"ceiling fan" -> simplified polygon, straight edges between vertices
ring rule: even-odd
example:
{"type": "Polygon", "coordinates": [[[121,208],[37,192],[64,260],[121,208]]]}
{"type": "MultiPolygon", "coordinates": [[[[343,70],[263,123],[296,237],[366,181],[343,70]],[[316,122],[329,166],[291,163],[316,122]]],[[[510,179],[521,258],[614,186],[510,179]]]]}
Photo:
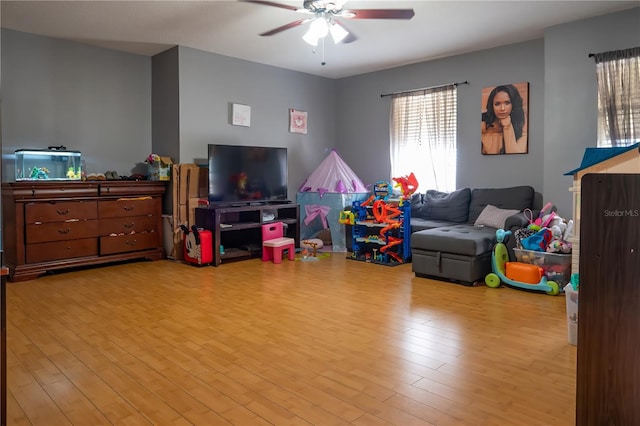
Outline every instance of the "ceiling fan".
{"type": "Polygon", "coordinates": [[[308,16],[260,34],[260,36],[270,36],[307,23],[311,23],[310,28],[303,38],[309,44],[317,47],[318,41],[330,33],[335,43],[349,43],[357,40],[357,36],[349,30],[345,26],[339,19],[411,19],[414,15],[413,9],[342,9],[347,0],[304,0],[302,8],[270,1],[258,0],[242,0],[249,2],[291,10],[308,16]]]}

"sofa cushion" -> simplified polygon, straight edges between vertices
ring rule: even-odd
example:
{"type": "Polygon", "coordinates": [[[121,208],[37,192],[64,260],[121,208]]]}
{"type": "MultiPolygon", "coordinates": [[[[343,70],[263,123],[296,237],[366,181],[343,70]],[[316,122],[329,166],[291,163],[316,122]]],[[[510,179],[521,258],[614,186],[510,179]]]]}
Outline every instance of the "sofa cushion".
{"type": "Polygon", "coordinates": [[[468,219],[469,223],[475,223],[480,214],[484,209],[489,204],[502,209],[512,209],[520,211],[526,208],[532,208],[533,206],[535,192],[532,186],[516,186],[518,187],[500,188],[474,189],[471,193],[471,199],[469,207],[469,214],[468,219]]]}
{"type": "Polygon", "coordinates": [[[457,224],[455,225],[437,228],[412,233],[411,238],[411,246],[412,250],[418,250],[457,254],[471,256],[476,256],[491,251],[496,241],[496,236],[495,229],[490,228],[478,227],[467,224],[457,224]]]}
{"type": "Polygon", "coordinates": [[[508,218],[511,216],[519,213],[519,210],[511,209],[501,209],[489,204],[483,210],[474,223],[475,226],[486,226],[498,229],[498,228],[505,229],[505,224],[508,218]]]}
{"type": "Polygon", "coordinates": [[[438,220],[459,223],[467,222],[469,210],[469,202],[471,198],[471,190],[468,188],[463,188],[450,193],[441,192],[434,190],[427,191],[423,196],[423,202],[422,206],[416,213],[417,217],[428,220],[438,220]]]}
{"type": "Polygon", "coordinates": [[[413,194],[410,200],[411,204],[411,217],[418,217],[420,209],[423,207],[423,201],[422,199],[423,195],[419,193],[414,193],[416,194],[413,194]]]}
{"type": "Polygon", "coordinates": [[[411,232],[415,232],[428,229],[439,228],[439,227],[455,225],[455,223],[447,221],[435,220],[431,220],[419,218],[416,218],[412,216],[410,222],[411,228],[411,232]]]}

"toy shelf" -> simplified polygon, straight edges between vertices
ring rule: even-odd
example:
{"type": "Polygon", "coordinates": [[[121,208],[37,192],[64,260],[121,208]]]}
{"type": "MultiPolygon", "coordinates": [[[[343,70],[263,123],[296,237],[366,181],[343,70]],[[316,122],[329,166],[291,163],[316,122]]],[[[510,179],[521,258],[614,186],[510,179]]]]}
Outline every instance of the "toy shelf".
{"type": "Polygon", "coordinates": [[[376,219],[374,212],[374,206],[367,202],[357,201],[352,202],[352,210],[354,217],[351,229],[352,235],[352,252],[348,258],[354,260],[362,261],[390,266],[400,265],[411,261],[410,240],[410,215],[411,207],[408,201],[402,203],[398,200],[377,200],[377,208],[382,211],[376,219]],[[392,212],[397,215],[387,215],[387,212],[392,212]]]}

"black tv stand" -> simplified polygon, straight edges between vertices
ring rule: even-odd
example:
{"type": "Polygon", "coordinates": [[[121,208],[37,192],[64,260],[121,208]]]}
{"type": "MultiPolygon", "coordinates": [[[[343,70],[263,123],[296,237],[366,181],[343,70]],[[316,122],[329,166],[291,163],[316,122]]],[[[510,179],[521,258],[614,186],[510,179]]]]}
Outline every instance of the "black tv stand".
{"type": "Polygon", "coordinates": [[[296,247],[300,247],[300,228],[299,205],[289,202],[261,202],[258,206],[247,202],[239,206],[225,205],[213,205],[195,208],[196,226],[212,231],[213,266],[218,266],[223,262],[259,257],[261,253],[262,241],[262,224],[278,221],[285,223],[285,236],[295,239],[296,247]]]}

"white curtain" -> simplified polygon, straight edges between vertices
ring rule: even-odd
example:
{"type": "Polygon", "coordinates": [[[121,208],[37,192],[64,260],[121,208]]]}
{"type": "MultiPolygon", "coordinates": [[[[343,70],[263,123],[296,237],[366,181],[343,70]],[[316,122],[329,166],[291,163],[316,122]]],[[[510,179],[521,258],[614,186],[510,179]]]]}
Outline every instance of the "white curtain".
{"type": "Polygon", "coordinates": [[[457,120],[457,85],[448,85],[436,88],[392,95],[390,118],[390,151],[392,177],[406,176],[413,172],[419,183],[418,192],[424,192],[429,189],[435,189],[444,192],[450,192],[456,189],[456,142],[457,120]]]}
{"type": "Polygon", "coordinates": [[[598,147],[621,147],[628,146],[640,141],[640,46],[630,49],[600,53],[595,55],[598,92],[598,147]]]}

